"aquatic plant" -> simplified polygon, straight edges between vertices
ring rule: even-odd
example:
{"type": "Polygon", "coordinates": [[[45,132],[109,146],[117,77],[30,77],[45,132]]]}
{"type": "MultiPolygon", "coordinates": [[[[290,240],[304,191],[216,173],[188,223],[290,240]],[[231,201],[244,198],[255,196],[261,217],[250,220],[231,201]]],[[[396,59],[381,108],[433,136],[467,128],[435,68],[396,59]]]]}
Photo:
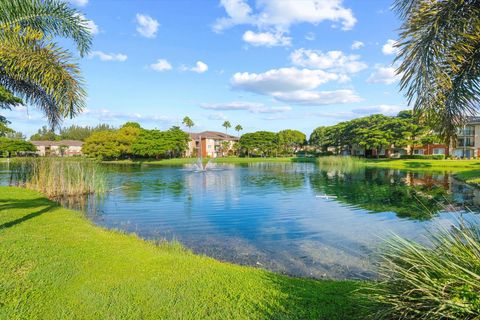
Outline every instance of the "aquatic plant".
{"type": "Polygon", "coordinates": [[[17,158],[12,160],[9,165],[10,177],[10,184],[19,186],[38,191],[51,198],[65,196],[74,196],[98,193],[102,193],[106,191],[106,178],[104,172],[98,163],[87,159],[83,159],[53,158],[46,157],[42,158],[17,158]]]}
{"type": "Polygon", "coordinates": [[[379,309],[372,318],[377,319],[480,319],[480,228],[478,224],[461,222],[458,226],[453,226],[448,229],[442,229],[430,234],[431,245],[423,245],[415,242],[409,241],[397,236],[388,241],[385,249],[381,254],[380,274],[382,280],[377,284],[368,287],[362,294],[366,294],[368,299],[379,303],[379,309]]]}
{"type": "Polygon", "coordinates": [[[364,160],[356,157],[348,156],[324,156],[317,158],[317,163],[321,165],[331,166],[350,167],[356,167],[363,166],[365,162],[364,160]]]}

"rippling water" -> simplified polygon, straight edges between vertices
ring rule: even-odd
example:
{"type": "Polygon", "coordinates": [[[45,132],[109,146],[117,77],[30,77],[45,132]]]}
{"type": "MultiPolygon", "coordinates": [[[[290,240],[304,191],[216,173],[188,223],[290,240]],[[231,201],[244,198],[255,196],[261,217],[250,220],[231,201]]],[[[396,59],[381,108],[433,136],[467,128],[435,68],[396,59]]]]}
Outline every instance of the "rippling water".
{"type": "Polygon", "coordinates": [[[374,253],[385,238],[394,233],[423,242],[426,230],[439,225],[448,225],[460,215],[471,216],[480,202],[479,191],[454,180],[450,175],[443,173],[416,173],[385,169],[367,169],[343,170],[336,168],[322,168],[310,163],[247,164],[218,166],[207,172],[196,172],[193,167],[122,166],[108,164],[107,169],[112,192],[100,199],[84,202],[84,210],[95,223],[105,227],[125,230],[150,239],[176,239],[194,251],[227,261],[266,268],[274,271],[300,276],[336,278],[370,278],[375,276],[374,253]]]}

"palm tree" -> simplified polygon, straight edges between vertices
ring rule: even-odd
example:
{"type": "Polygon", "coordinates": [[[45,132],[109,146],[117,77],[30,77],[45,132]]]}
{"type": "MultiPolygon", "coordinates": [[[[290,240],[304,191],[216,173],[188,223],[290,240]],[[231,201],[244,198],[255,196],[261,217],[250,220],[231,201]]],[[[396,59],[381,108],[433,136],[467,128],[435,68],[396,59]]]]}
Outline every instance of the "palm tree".
{"type": "Polygon", "coordinates": [[[227,133],[229,128],[231,128],[231,123],[228,121],[224,121],[223,125],[222,123],[223,128],[224,126],[226,130],[226,135],[227,133]]]}
{"type": "MultiPolygon", "coordinates": [[[[84,107],[86,93],[83,88],[83,82],[78,65],[72,62],[72,55],[51,40],[57,36],[71,38],[76,44],[81,56],[85,55],[89,50],[92,38],[87,21],[80,12],[69,7],[66,3],[56,0],[0,0],[0,89],[25,101],[39,108],[46,116],[52,128],[57,127],[63,118],[76,116],[84,107]]],[[[15,105],[5,99],[3,94],[0,98],[0,108],[8,108],[15,105]]]]}
{"type": "Polygon", "coordinates": [[[243,130],[243,127],[239,124],[237,124],[234,129],[235,129],[236,132],[237,130],[237,134],[238,138],[240,137],[239,132],[243,130]]]}
{"type": "Polygon", "coordinates": [[[186,126],[189,130],[195,125],[193,121],[187,116],[186,115],[183,119],[182,124],[186,126]]]}
{"type": "Polygon", "coordinates": [[[420,0],[396,0],[395,8],[404,21],[401,28],[400,38],[397,45],[399,52],[396,60],[401,63],[396,72],[401,75],[401,89],[405,91],[409,102],[413,102],[415,111],[419,112],[423,118],[432,123],[445,142],[449,143],[455,140],[457,128],[464,124],[467,117],[476,113],[480,98],[480,0],[465,1],[449,0],[442,1],[420,0]]]}

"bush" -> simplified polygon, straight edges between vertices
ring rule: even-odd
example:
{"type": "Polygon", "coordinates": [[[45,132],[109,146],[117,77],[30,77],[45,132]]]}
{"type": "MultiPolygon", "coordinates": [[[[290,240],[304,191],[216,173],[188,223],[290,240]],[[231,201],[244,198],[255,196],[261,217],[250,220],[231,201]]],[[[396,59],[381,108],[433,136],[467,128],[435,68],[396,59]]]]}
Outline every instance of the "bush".
{"type": "Polygon", "coordinates": [[[381,255],[380,274],[382,278],[381,282],[370,287],[366,288],[367,297],[380,304],[379,311],[373,317],[377,319],[480,319],[480,229],[478,225],[462,223],[458,226],[453,226],[449,229],[438,230],[437,234],[430,234],[432,246],[427,246],[406,240],[397,236],[387,242],[387,246],[381,255]]]}
{"type": "Polygon", "coordinates": [[[444,154],[428,155],[423,155],[416,154],[412,155],[401,155],[400,158],[403,159],[421,159],[438,160],[443,160],[445,159],[445,155],[444,154]]]}

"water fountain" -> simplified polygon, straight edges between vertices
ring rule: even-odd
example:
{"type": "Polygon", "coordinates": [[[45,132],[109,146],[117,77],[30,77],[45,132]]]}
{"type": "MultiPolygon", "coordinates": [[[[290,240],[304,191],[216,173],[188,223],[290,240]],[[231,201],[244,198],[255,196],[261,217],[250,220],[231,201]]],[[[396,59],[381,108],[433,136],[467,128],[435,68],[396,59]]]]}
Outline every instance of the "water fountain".
{"type": "Polygon", "coordinates": [[[206,171],[213,159],[208,159],[208,160],[205,164],[204,162],[202,154],[202,140],[201,136],[198,137],[199,141],[199,142],[197,154],[197,161],[195,165],[197,170],[200,171],[206,171]]]}

